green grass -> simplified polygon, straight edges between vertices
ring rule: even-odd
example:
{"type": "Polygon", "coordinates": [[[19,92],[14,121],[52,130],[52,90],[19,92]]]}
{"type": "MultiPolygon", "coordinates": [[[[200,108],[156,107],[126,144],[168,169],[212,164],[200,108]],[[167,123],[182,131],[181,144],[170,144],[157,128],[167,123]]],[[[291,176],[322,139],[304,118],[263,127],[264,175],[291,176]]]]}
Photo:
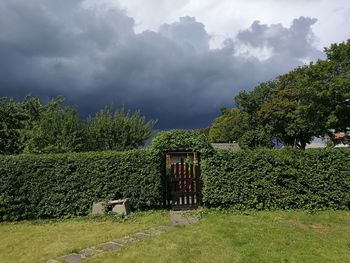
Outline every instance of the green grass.
{"type": "MultiPolygon", "coordinates": [[[[249,213],[209,211],[203,210],[203,219],[197,224],[186,227],[180,227],[175,231],[145,240],[115,252],[109,252],[86,261],[90,263],[133,262],[259,262],[350,262],[350,212],[340,211],[327,211],[310,214],[306,212],[296,211],[251,212],[249,213]]],[[[123,222],[118,222],[109,217],[94,219],[70,219],[58,221],[38,221],[0,224],[0,263],[25,262],[41,262],[46,259],[53,258],[90,246],[152,226],[169,224],[169,213],[165,211],[138,213],[131,218],[123,222]]]]}
{"type": "Polygon", "coordinates": [[[350,262],[350,212],[338,211],[328,211],[311,214],[306,212],[286,211],[276,211],[272,212],[254,212],[250,214],[211,212],[205,215],[201,222],[193,226],[180,228],[176,231],[172,232],[141,242],[117,252],[111,252],[95,258],[89,262],[102,262],[106,263],[115,262],[141,262],[243,262],[313,262],[317,263],[324,262],[350,262]]]}
{"type": "Polygon", "coordinates": [[[92,218],[39,221],[27,221],[15,223],[0,223],[0,263],[27,262],[41,262],[50,258],[58,257],[71,252],[76,252],[83,248],[95,245],[102,242],[111,240],[111,239],[148,228],[152,226],[169,224],[169,213],[165,211],[158,211],[154,212],[146,212],[133,214],[131,218],[123,222],[112,217],[92,218]]]}

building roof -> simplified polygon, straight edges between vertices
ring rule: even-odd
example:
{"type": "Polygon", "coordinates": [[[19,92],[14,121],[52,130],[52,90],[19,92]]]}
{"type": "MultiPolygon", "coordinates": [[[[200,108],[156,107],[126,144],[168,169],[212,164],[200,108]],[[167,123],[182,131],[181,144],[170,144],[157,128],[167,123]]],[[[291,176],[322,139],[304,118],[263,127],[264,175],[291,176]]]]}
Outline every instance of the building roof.
{"type": "Polygon", "coordinates": [[[240,148],[238,144],[239,143],[211,143],[211,144],[214,149],[219,149],[230,150],[234,149],[235,150],[239,150],[240,148]]]}
{"type": "Polygon", "coordinates": [[[345,139],[346,138],[350,138],[350,134],[342,133],[335,133],[337,134],[333,134],[335,135],[335,139],[338,140],[345,139]]]}

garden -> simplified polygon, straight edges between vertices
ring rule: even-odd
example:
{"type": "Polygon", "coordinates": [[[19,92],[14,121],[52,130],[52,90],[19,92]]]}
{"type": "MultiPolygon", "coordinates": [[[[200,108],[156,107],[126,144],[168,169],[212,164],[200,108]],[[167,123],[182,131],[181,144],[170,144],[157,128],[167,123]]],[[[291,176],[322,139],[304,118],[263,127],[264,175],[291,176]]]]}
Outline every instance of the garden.
{"type": "Polygon", "coordinates": [[[67,254],[79,255],[80,251],[117,238],[144,232],[148,229],[172,225],[170,211],[162,209],[163,191],[162,153],[169,149],[193,149],[201,154],[201,170],[203,182],[203,198],[205,206],[191,213],[200,220],[194,224],[183,226],[175,225],[175,230],[156,235],[116,250],[107,251],[85,259],[94,262],[115,262],[116,258],[122,262],[319,262],[350,261],[349,231],[350,215],[350,153],[349,149],[318,149],[302,151],[294,149],[226,150],[213,150],[204,135],[194,131],[166,131],[158,134],[147,149],[118,152],[113,151],[53,154],[0,156],[1,191],[0,226],[1,240],[0,252],[3,262],[41,262],[53,258],[66,262],[62,257],[67,254]],[[110,214],[98,217],[90,217],[92,202],[128,197],[133,212],[127,217],[110,214]]]}
{"type": "Polygon", "coordinates": [[[210,129],[161,131],[155,135],[150,145],[144,146],[145,140],[153,136],[156,120],[147,120],[140,113],[106,107],[93,115],[82,119],[74,107],[65,106],[63,98],[58,97],[45,104],[39,98],[28,96],[21,103],[9,98],[1,98],[0,106],[0,262],[70,262],[163,262],[350,262],[350,147],[336,148],[340,143],[348,145],[349,116],[348,61],[350,46],[349,42],[327,48],[328,59],[297,69],[272,81],[260,84],[251,92],[241,92],[235,99],[238,108],[222,109],[222,115],[216,119],[210,129]],[[110,213],[100,216],[91,216],[91,210],[94,203],[128,198],[132,213],[126,216],[110,213]],[[200,200],[202,206],[190,212],[178,214],[171,210],[175,203],[188,204],[189,195],[186,202],[176,201],[174,189],[183,194],[189,189],[195,193],[191,200],[200,200]],[[215,150],[211,142],[238,141],[242,150],[215,150]],[[312,138],[329,136],[329,144],[324,149],[306,149],[312,138]],[[175,163],[165,156],[171,151],[187,156],[175,163]],[[343,132],[343,142],[336,139],[336,132],[343,132]],[[274,148],[279,142],[283,144],[283,149],[274,148]],[[193,152],[193,161],[188,155],[193,152]]]}
{"type": "MultiPolygon", "coordinates": [[[[196,224],[185,227],[179,227],[174,231],[147,239],[115,251],[106,252],[98,256],[92,257],[86,262],[348,262],[350,258],[350,213],[346,211],[320,211],[316,212],[294,211],[247,211],[204,209],[196,212],[202,219],[196,224]]],[[[43,220],[25,221],[13,223],[0,223],[0,246],[1,262],[43,262],[51,258],[58,258],[63,255],[71,253],[76,253],[82,249],[118,237],[159,225],[170,225],[168,210],[135,213],[128,219],[119,219],[114,217],[65,219],[57,220],[43,220]]]]}

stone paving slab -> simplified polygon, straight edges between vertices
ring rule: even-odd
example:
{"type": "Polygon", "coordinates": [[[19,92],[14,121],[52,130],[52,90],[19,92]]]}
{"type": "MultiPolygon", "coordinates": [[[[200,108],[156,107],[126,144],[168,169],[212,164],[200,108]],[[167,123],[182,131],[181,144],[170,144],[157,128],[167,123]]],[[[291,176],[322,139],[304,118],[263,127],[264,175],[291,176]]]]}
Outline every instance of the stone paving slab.
{"type": "Polygon", "coordinates": [[[82,250],[78,253],[84,257],[89,257],[99,254],[99,253],[96,249],[92,248],[86,248],[82,250]]]}
{"type": "Polygon", "coordinates": [[[78,254],[74,253],[60,257],[58,261],[51,259],[44,262],[47,263],[57,263],[61,262],[70,263],[79,263],[86,260],[90,257],[103,253],[103,251],[115,251],[120,249],[125,246],[128,246],[136,242],[147,239],[151,237],[161,235],[161,234],[173,231],[177,229],[179,225],[184,226],[196,223],[199,221],[199,217],[195,217],[188,213],[182,211],[180,212],[170,212],[170,218],[173,225],[169,226],[159,226],[150,228],[141,232],[134,233],[123,237],[118,237],[111,241],[100,244],[95,247],[89,247],[81,250],[78,254]]]}
{"type": "Polygon", "coordinates": [[[137,242],[138,240],[130,236],[123,236],[125,237],[120,237],[113,240],[114,241],[119,244],[125,246],[129,244],[131,244],[137,242]]]}
{"type": "Polygon", "coordinates": [[[78,263],[82,262],[83,258],[83,256],[75,253],[71,253],[73,254],[70,254],[63,256],[60,258],[63,262],[68,263],[78,263]]]}
{"type": "Polygon", "coordinates": [[[105,250],[109,251],[113,251],[117,250],[121,248],[121,245],[111,241],[109,242],[103,243],[97,246],[105,250]]]}
{"type": "Polygon", "coordinates": [[[151,236],[142,232],[137,232],[139,233],[135,233],[129,236],[131,236],[131,237],[139,240],[143,240],[148,238],[151,236]]]}
{"type": "Polygon", "coordinates": [[[173,225],[185,226],[188,225],[197,223],[199,221],[199,217],[195,217],[185,212],[179,211],[172,211],[170,214],[170,218],[173,225]]]}

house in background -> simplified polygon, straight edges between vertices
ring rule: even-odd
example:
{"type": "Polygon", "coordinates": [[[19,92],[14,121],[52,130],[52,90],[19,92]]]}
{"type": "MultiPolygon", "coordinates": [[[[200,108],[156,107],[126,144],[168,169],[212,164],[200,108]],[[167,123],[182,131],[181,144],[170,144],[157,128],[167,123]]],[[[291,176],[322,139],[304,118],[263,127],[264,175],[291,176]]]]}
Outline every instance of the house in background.
{"type": "Polygon", "coordinates": [[[238,143],[211,143],[211,146],[215,149],[232,150],[239,150],[241,149],[238,143]]]}
{"type": "MultiPolygon", "coordinates": [[[[336,141],[336,145],[335,148],[341,148],[350,147],[350,131],[346,131],[348,132],[338,133],[334,133],[334,139],[332,140],[336,141]]],[[[325,136],[324,138],[314,138],[314,139],[311,143],[306,145],[306,149],[311,148],[324,148],[327,146],[327,142],[331,139],[330,138],[329,136],[325,136]]]]}

